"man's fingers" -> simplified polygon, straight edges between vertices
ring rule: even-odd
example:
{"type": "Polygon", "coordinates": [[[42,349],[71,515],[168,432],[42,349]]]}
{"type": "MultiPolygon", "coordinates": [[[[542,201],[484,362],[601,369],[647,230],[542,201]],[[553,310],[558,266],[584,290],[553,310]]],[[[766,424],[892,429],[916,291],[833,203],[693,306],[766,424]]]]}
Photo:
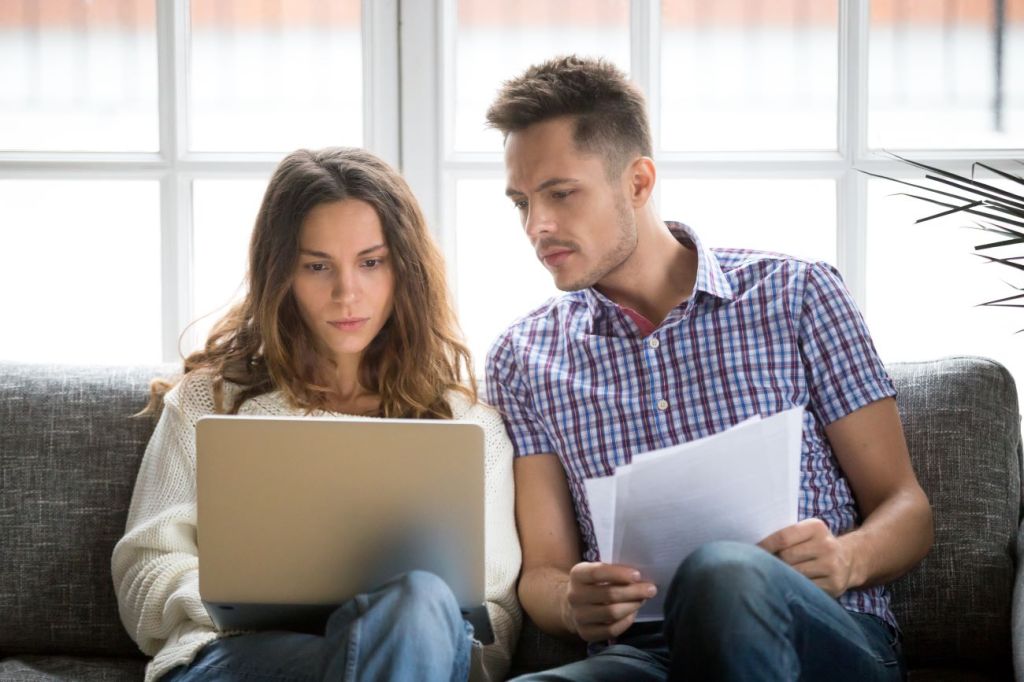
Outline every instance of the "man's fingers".
{"type": "Polygon", "coordinates": [[[581,626],[578,631],[581,638],[588,642],[593,642],[602,641],[617,637],[627,630],[635,622],[636,610],[625,617],[618,621],[610,624],[602,624],[581,626]]]}
{"type": "Polygon", "coordinates": [[[812,580],[828,577],[831,573],[825,563],[815,559],[810,560],[791,565],[791,567],[797,571],[802,575],[812,580]]]}
{"type": "Polygon", "coordinates": [[[599,584],[603,583],[628,584],[639,582],[641,578],[639,571],[632,567],[618,564],[612,564],[597,562],[582,562],[574,565],[570,572],[570,580],[582,584],[599,584]]]}
{"type": "Polygon", "coordinates": [[[776,556],[787,564],[794,567],[800,564],[816,560],[820,557],[821,552],[821,548],[812,542],[808,541],[794,546],[783,549],[777,552],[776,556]]]}
{"type": "Polygon", "coordinates": [[[581,606],[575,610],[575,616],[578,624],[585,626],[612,625],[637,612],[643,604],[643,600],[634,602],[623,602],[606,604],[581,606]]]}
{"type": "Polygon", "coordinates": [[[812,539],[828,529],[821,519],[815,518],[807,518],[795,524],[783,528],[771,534],[756,544],[770,553],[777,554],[781,551],[812,539]]]}
{"type": "Polygon", "coordinates": [[[601,584],[597,585],[588,584],[574,585],[569,592],[568,598],[571,605],[576,606],[642,601],[650,598],[656,595],[657,591],[653,583],[641,582],[628,585],[601,584]]]}

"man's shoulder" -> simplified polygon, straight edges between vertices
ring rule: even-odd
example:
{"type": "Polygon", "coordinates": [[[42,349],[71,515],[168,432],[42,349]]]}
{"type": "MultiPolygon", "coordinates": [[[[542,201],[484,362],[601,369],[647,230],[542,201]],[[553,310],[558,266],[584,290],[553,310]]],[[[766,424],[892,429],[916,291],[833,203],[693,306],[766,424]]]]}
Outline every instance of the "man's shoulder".
{"type": "Polygon", "coordinates": [[[811,266],[818,262],[796,256],[779,252],[743,248],[715,247],[710,250],[715,254],[724,272],[753,267],[760,267],[770,270],[780,268],[802,269],[811,266]]]}
{"type": "Polygon", "coordinates": [[[553,334],[564,328],[580,315],[586,313],[587,307],[583,292],[567,292],[553,297],[511,322],[498,337],[498,341],[513,342],[530,339],[542,334],[553,334]]]}
{"type": "Polygon", "coordinates": [[[826,272],[835,277],[839,276],[838,270],[826,261],[808,259],[778,252],[751,249],[729,248],[714,248],[712,250],[723,272],[735,289],[743,291],[777,279],[782,286],[800,283],[813,274],[826,272]]]}

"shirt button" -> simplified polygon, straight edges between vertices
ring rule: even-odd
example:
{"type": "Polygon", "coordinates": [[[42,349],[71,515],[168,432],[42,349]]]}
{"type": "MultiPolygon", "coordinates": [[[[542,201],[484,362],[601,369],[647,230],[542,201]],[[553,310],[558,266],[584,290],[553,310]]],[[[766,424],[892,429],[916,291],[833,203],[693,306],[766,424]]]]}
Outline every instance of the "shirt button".
{"type": "Polygon", "coordinates": [[[667,409],[669,405],[667,401],[663,399],[662,399],[657,402],[657,406],[659,410],[663,411],[667,410],[667,409]]]}
{"type": "Polygon", "coordinates": [[[653,337],[648,340],[648,344],[650,348],[655,349],[659,347],[660,343],[658,339],[653,337]]]}

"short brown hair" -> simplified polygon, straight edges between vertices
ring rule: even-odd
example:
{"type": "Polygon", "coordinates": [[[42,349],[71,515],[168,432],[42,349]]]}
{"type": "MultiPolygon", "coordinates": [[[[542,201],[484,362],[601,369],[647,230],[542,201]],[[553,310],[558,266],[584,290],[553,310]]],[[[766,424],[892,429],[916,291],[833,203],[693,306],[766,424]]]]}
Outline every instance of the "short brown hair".
{"type": "Polygon", "coordinates": [[[644,95],[618,68],[604,60],[570,55],[555,58],[530,67],[520,76],[505,82],[487,113],[488,124],[505,135],[557,117],[570,116],[575,118],[574,142],[578,150],[590,153],[600,153],[606,158],[609,177],[617,176],[633,155],[652,156],[652,145],[644,95]]]}

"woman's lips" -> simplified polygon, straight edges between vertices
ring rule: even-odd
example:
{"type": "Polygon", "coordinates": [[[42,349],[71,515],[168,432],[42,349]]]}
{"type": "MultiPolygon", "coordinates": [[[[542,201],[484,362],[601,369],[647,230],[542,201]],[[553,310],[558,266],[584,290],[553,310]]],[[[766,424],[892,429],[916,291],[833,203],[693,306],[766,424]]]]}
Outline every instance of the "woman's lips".
{"type": "Polygon", "coordinates": [[[328,322],[329,325],[341,331],[354,331],[359,329],[367,322],[369,318],[346,318],[341,320],[333,320],[328,322]]]}

